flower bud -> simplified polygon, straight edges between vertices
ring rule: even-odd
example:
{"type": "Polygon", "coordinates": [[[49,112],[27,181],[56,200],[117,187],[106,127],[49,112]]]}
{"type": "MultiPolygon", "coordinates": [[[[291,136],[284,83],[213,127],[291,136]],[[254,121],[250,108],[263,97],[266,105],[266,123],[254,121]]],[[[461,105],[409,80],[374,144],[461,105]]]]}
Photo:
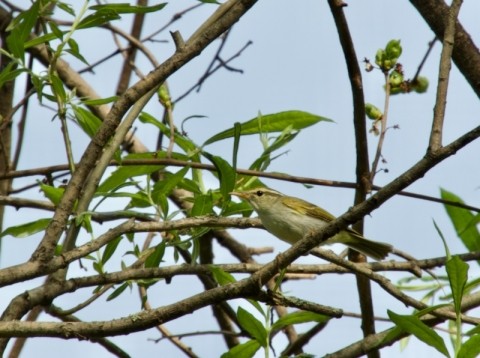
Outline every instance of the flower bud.
{"type": "Polygon", "coordinates": [[[398,87],[404,80],[403,74],[395,70],[391,72],[389,76],[389,82],[392,87],[398,87]]]}
{"type": "Polygon", "coordinates": [[[415,92],[420,93],[424,93],[427,91],[429,84],[429,82],[427,78],[422,76],[419,76],[413,84],[412,82],[412,88],[415,92]]]}
{"type": "Polygon", "coordinates": [[[396,62],[400,56],[402,52],[402,48],[400,44],[400,40],[392,40],[388,42],[388,43],[385,50],[387,58],[396,62]]]}

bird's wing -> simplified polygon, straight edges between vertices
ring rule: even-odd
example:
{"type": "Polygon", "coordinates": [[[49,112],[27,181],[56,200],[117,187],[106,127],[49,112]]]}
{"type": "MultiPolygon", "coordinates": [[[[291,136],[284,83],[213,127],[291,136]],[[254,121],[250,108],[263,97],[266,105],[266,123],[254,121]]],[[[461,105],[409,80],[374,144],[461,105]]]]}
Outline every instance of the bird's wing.
{"type": "Polygon", "coordinates": [[[284,197],[282,201],[284,205],[294,210],[298,210],[302,214],[310,216],[324,221],[329,222],[335,219],[335,217],[327,211],[308,202],[297,198],[284,197]]]}

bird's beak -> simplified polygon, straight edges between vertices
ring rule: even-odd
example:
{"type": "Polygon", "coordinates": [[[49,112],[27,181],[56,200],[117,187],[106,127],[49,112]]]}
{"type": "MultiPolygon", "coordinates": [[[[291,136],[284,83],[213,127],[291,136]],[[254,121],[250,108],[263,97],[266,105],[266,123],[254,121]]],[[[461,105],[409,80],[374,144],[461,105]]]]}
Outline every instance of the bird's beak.
{"type": "Polygon", "coordinates": [[[236,196],[242,199],[248,199],[248,195],[246,193],[238,192],[231,192],[228,194],[236,196]]]}

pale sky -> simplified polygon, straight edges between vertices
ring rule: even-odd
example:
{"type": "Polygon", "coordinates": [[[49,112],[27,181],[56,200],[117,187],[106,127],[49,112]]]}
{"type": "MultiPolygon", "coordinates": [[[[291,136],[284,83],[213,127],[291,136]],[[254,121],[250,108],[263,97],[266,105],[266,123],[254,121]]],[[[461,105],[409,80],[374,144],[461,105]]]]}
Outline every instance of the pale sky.
{"type": "MultiPolygon", "coordinates": [[[[321,123],[303,132],[287,147],[288,153],[273,162],[269,170],[307,177],[354,182],[354,151],[351,97],[346,68],[329,8],[325,1],[304,0],[296,2],[281,0],[263,0],[253,7],[234,28],[224,51],[224,58],[234,55],[248,40],[254,41],[231,66],[244,70],[243,74],[219,71],[204,84],[200,93],[193,93],[175,108],[176,125],[188,116],[202,115],[208,118],[189,120],[185,126],[190,138],[199,144],[214,134],[256,116],[260,112],[266,114],[289,110],[302,110],[333,119],[336,123],[321,123]]],[[[413,77],[418,65],[434,35],[411,5],[404,1],[369,0],[365,1],[349,1],[345,10],[356,47],[359,62],[365,57],[373,61],[376,51],[392,39],[400,39],[403,47],[401,59],[407,78],[413,77]]],[[[433,218],[444,233],[452,254],[466,251],[457,238],[442,205],[396,196],[366,218],[365,235],[374,240],[387,242],[419,259],[444,255],[444,249],[432,223],[433,218]]],[[[437,42],[421,73],[431,81],[427,94],[398,95],[391,99],[389,125],[399,125],[400,129],[388,132],[383,152],[389,172],[377,174],[376,185],[386,184],[419,160],[426,150],[432,117],[441,44],[437,42]]],[[[477,206],[480,201],[478,156],[480,145],[477,141],[431,171],[407,190],[437,197],[441,187],[456,193],[468,203],[477,206]]],[[[58,122],[51,122],[52,112],[40,108],[34,122],[30,123],[26,136],[27,147],[21,160],[20,169],[65,163],[58,122]],[[41,134],[58,133],[58,138],[49,139],[41,134]]],[[[359,312],[355,281],[352,275],[319,277],[313,281],[287,283],[283,288],[288,294],[352,312],[359,312]]],[[[445,125],[445,144],[478,124],[479,102],[457,69],[453,66],[445,125]]],[[[354,191],[323,187],[306,188],[299,184],[269,180],[265,180],[266,184],[287,194],[304,198],[321,206],[337,216],[352,206],[354,191]]],[[[322,355],[332,352],[361,337],[360,321],[355,319],[334,320],[304,348],[306,352],[322,355]]],[[[104,349],[90,343],[47,338],[28,340],[23,357],[33,356],[40,350],[51,357],[111,357],[104,349]]],[[[157,343],[147,340],[159,338],[158,333],[153,329],[146,332],[111,338],[134,357],[161,355],[167,357],[181,356],[180,352],[165,340],[157,343]]],[[[80,316],[86,320],[99,320],[125,316],[140,311],[137,292],[125,293],[112,304],[102,299],[80,316]]],[[[175,99],[193,85],[203,73],[217,47],[216,41],[203,54],[176,73],[167,82],[175,99]]],[[[175,278],[170,285],[158,284],[148,293],[153,307],[176,301],[202,289],[196,279],[175,278]]],[[[2,240],[2,268],[27,259],[39,240],[39,235],[23,239],[6,238],[2,240]]],[[[216,329],[209,307],[165,325],[171,332],[178,333],[216,329]]],[[[93,62],[113,50],[111,36],[106,32],[92,40],[91,32],[74,35],[87,60],[93,62]]],[[[97,68],[95,76],[88,76],[93,86],[105,97],[112,96],[121,59],[117,58],[97,68]]],[[[200,357],[215,357],[226,351],[223,340],[216,336],[201,336],[183,339],[200,357]]],[[[243,244],[254,246],[275,246],[275,254],[288,247],[261,230],[230,230],[243,244]]],[[[204,5],[201,9],[186,15],[169,30],[180,30],[185,39],[214,11],[216,5],[204,5]]],[[[478,21],[480,2],[465,0],[459,18],[475,42],[479,42],[480,26],[478,21]]],[[[409,357],[432,356],[436,351],[413,338],[403,352],[398,344],[382,350],[384,357],[409,357]]],[[[363,73],[366,101],[382,107],[384,95],[381,72],[363,73]]],[[[405,315],[413,312],[373,284],[376,316],[386,317],[386,308],[405,315]]],[[[176,1],[151,17],[143,34],[147,35],[169,20],[173,14],[196,1],[176,1]]],[[[247,167],[262,151],[258,136],[241,139],[239,167],[247,167]]],[[[49,215],[24,209],[18,212],[9,207],[5,225],[14,225],[49,215]]],[[[42,282],[36,280],[2,289],[0,308],[4,308],[10,298],[42,282]]],[[[150,45],[160,61],[173,54],[174,45],[166,32],[156,38],[169,41],[150,45]]],[[[154,149],[158,132],[136,122],[136,134],[149,147],[154,149]]],[[[205,148],[231,162],[232,141],[226,140],[205,148]]],[[[81,301],[77,293],[60,297],[57,305],[70,307],[81,301]]],[[[86,136],[78,135],[73,142],[78,160],[87,142],[86,136]]],[[[215,255],[218,263],[234,262],[225,251],[217,245],[215,255]]],[[[278,354],[287,342],[279,333],[273,342],[278,354]]],[[[140,69],[147,74],[152,66],[140,57],[140,69]]],[[[370,134],[370,157],[372,159],[377,138],[370,134]]],[[[160,117],[159,106],[155,104],[146,109],[160,117]]],[[[472,261],[470,276],[479,274],[478,266],[472,261]]],[[[275,257],[272,253],[257,259],[266,263],[275,257]]],[[[407,275],[387,273],[393,282],[407,275]]],[[[319,262],[314,257],[304,257],[297,262],[319,262]]],[[[129,19],[116,25],[130,30],[129,19]]],[[[17,188],[33,179],[28,178],[14,183],[17,188]]],[[[71,275],[84,273],[74,264],[71,275]]],[[[250,309],[246,301],[238,300],[235,304],[250,309]]],[[[218,184],[206,175],[207,184],[213,187],[218,184]]],[[[26,194],[42,198],[36,189],[26,194]]],[[[390,324],[378,323],[378,332],[390,324]]],[[[74,68],[84,67],[68,58],[74,68]]],[[[84,299],[91,291],[85,290],[84,299]]],[[[342,247],[333,247],[339,253],[342,247]]]]}

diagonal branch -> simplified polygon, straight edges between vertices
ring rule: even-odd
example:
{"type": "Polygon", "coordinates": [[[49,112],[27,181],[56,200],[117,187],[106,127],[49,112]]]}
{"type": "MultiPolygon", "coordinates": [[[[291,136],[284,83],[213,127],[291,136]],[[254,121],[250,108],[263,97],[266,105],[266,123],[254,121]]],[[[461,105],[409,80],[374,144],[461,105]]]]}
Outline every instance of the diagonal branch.
{"type": "Polygon", "coordinates": [[[436,150],[442,146],[442,138],[443,126],[445,115],[449,78],[451,67],[451,60],[454,44],[456,23],[460,9],[463,0],[454,0],[447,14],[445,22],[446,22],[445,31],[443,39],[443,45],[440,60],[438,82],[432,127],[429,144],[430,150],[436,150]]]}

